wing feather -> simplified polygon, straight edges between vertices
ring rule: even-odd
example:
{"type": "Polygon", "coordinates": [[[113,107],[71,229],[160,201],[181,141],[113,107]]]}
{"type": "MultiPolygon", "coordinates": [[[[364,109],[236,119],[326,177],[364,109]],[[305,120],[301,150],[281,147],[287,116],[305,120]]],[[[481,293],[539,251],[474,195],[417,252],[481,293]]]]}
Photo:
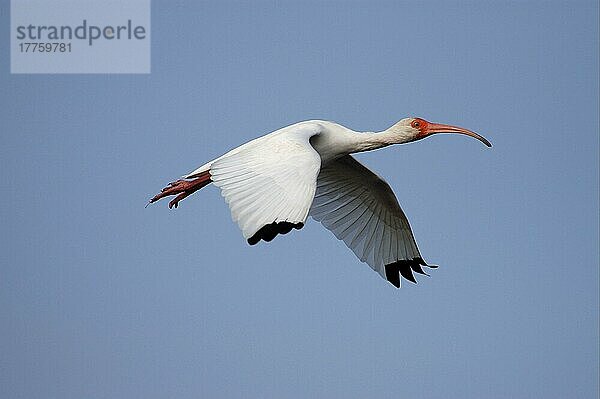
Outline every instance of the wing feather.
{"type": "Polygon", "coordinates": [[[310,138],[320,133],[321,127],[315,123],[298,125],[259,141],[253,146],[251,142],[241,150],[229,153],[213,162],[210,166],[211,180],[220,188],[222,196],[229,205],[233,221],[237,222],[245,238],[252,243],[258,242],[261,238],[270,241],[276,234],[289,232],[293,228],[300,228],[306,220],[316,189],[316,181],[320,168],[320,157],[309,142],[310,138]]]}
{"type": "Polygon", "coordinates": [[[412,272],[425,274],[421,266],[429,266],[422,259],[407,219],[389,185],[351,156],[347,155],[324,166],[318,175],[316,192],[310,213],[313,218],[320,222],[351,249],[361,261],[366,262],[370,267],[396,286],[400,287],[400,276],[416,283],[412,272]]]}

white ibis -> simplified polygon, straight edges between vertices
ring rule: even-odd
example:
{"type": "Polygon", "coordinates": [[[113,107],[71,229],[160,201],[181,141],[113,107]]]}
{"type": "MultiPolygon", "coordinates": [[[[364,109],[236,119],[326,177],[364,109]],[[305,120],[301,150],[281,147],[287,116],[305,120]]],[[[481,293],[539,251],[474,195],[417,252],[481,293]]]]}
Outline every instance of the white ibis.
{"type": "Polygon", "coordinates": [[[229,206],[233,220],[237,223],[249,245],[256,245],[261,239],[268,242],[279,234],[286,234],[293,229],[301,229],[309,215],[320,222],[351,249],[361,261],[366,263],[396,287],[400,287],[401,276],[416,284],[413,273],[426,274],[422,267],[437,267],[426,263],[420,254],[408,221],[389,185],[349,154],[356,153],[419,140],[436,133],[457,133],[474,137],[490,147],[491,143],[483,137],[469,130],[454,126],[431,123],[419,118],[405,118],[382,132],[357,132],[335,123],[319,120],[305,121],[288,126],[248,142],[201,166],[166,187],[148,202],[153,203],[167,196],[176,195],[169,203],[169,208],[177,208],[180,201],[211,182],[220,188],[222,195],[229,206]]]}

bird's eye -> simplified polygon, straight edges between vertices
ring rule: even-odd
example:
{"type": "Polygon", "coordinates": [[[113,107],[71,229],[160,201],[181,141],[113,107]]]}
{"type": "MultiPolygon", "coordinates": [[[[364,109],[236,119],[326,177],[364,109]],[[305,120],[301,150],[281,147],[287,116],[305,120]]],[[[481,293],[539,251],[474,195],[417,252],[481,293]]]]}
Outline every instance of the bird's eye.
{"type": "Polygon", "coordinates": [[[413,128],[417,128],[421,125],[420,124],[419,122],[415,120],[415,121],[412,122],[412,126],[413,128]]]}

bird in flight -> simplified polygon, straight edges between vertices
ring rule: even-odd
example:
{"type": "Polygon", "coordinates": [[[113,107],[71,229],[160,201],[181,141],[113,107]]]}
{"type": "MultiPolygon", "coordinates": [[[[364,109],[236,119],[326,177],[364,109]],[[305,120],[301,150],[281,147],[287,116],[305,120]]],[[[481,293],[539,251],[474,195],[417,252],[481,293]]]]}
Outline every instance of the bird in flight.
{"type": "Polygon", "coordinates": [[[420,254],[408,221],[389,185],[381,178],[354,158],[351,154],[378,149],[389,145],[413,142],[438,133],[456,133],[474,137],[490,147],[490,142],[478,134],[463,128],[429,122],[420,118],[404,118],[383,132],[357,132],[333,122],[313,120],[296,123],[250,141],[199,167],[176,181],[170,183],[148,202],[153,203],[165,197],[176,196],[169,203],[169,208],[177,208],[180,201],[210,183],[216,184],[229,207],[233,220],[237,223],[248,243],[253,246],[262,240],[269,242],[279,234],[287,234],[293,229],[301,229],[309,216],[320,222],[354,252],[356,256],[396,287],[401,286],[401,278],[417,283],[413,273],[427,274],[422,267],[433,268],[437,266],[427,264],[420,254]]]}

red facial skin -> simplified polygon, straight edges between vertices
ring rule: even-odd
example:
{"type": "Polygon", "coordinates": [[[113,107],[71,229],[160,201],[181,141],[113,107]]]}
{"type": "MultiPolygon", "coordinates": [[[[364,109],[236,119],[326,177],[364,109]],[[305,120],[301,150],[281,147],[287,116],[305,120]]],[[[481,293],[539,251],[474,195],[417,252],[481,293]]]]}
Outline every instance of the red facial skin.
{"type": "Polygon", "coordinates": [[[423,119],[419,118],[414,118],[414,119],[411,123],[411,127],[412,127],[419,130],[419,134],[417,135],[417,139],[421,139],[427,136],[429,134],[427,133],[429,122],[423,119]]]}

